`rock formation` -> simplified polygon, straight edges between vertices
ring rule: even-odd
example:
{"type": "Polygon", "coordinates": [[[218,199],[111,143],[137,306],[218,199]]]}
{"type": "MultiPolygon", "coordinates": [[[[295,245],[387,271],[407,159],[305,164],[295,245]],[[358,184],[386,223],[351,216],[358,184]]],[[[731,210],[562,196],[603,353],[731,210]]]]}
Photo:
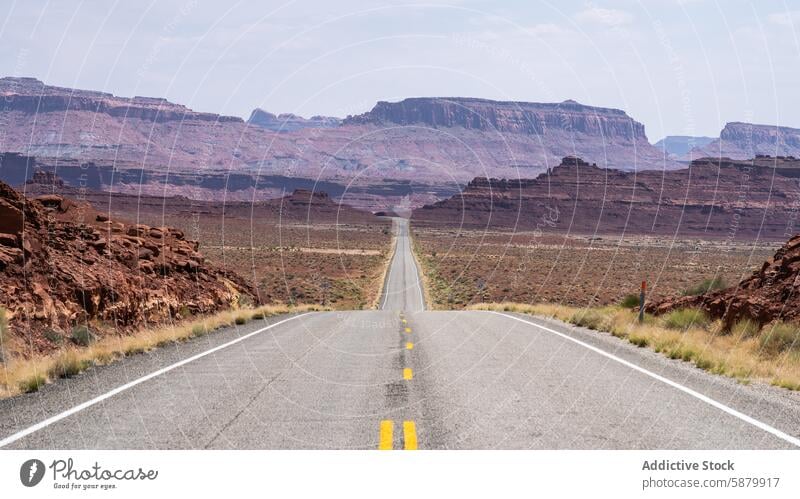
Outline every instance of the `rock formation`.
{"type": "Polygon", "coordinates": [[[566,157],[560,165],[535,178],[510,180],[475,177],[459,195],[414,210],[412,219],[415,224],[515,228],[519,230],[554,230],[585,234],[643,234],[740,239],[762,239],[783,240],[797,229],[797,207],[800,202],[800,160],[763,158],[747,161],[704,159],[694,161],[688,168],[663,172],[650,171],[628,172],[601,168],[574,157],[566,157]]]}
{"type": "Polygon", "coordinates": [[[253,298],[251,287],[240,278],[208,264],[198,250],[198,243],[186,239],[181,231],[167,227],[152,227],[113,221],[87,204],[54,194],[47,194],[28,200],[5,184],[0,184],[0,306],[8,310],[12,335],[22,336],[35,352],[54,347],[42,335],[50,328],[68,331],[76,324],[113,324],[113,330],[122,331],[179,317],[185,313],[210,313],[253,298]]]}
{"type": "Polygon", "coordinates": [[[800,321],[800,234],[793,237],[756,271],[737,285],[726,289],[698,296],[689,296],[669,299],[649,305],[647,311],[659,314],[675,309],[688,307],[704,309],[711,317],[722,319],[727,330],[739,320],[749,319],[761,325],[777,320],[800,321]]]}
{"type": "Polygon", "coordinates": [[[800,129],[770,125],[762,125],[738,122],[732,122],[726,124],[721,132],[720,137],[704,146],[697,147],[691,151],[691,157],[694,158],[706,156],[711,157],[726,157],[734,159],[745,159],[757,156],[791,156],[796,158],[800,157],[800,129]]]}
{"type": "Polygon", "coordinates": [[[341,125],[341,120],[333,117],[319,116],[313,116],[308,119],[289,113],[276,115],[258,108],[253,110],[248,121],[249,124],[259,126],[268,130],[275,131],[283,133],[290,132],[306,128],[331,128],[341,125]]]}
{"type": "Polygon", "coordinates": [[[376,210],[408,205],[419,206],[454,193],[475,176],[532,178],[568,154],[576,154],[603,167],[632,169],[673,167],[661,151],[647,143],[643,126],[619,110],[586,106],[569,101],[558,104],[489,101],[478,99],[411,98],[397,103],[380,103],[371,111],[338,123],[337,119],[318,117],[307,120],[287,115],[274,117],[256,110],[248,124],[239,118],[199,112],[156,98],[123,98],[104,93],[48,86],[32,78],[1,78],[0,83],[0,118],[4,133],[0,179],[15,185],[30,177],[32,169],[23,158],[35,158],[36,167],[54,171],[70,185],[117,192],[184,195],[196,199],[264,199],[277,197],[280,192],[322,184],[322,189],[360,207],[376,210]]]}

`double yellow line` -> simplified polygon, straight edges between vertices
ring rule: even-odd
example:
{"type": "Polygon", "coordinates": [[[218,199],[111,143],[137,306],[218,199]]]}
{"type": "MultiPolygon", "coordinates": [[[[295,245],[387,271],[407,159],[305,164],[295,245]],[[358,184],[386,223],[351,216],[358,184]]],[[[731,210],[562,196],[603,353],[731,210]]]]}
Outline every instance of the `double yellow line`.
{"type": "MultiPolygon", "coordinates": [[[[379,435],[379,441],[378,450],[393,450],[394,421],[390,420],[383,420],[380,422],[379,435]]],[[[417,450],[418,446],[418,441],[415,422],[411,421],[403,421],[403,446],[404,450],[417,450]]],[[[403,379],[409,381],[413,379],[413,370],[406,366],[403,370],[403,379]]],[[[405,333],[411,333],[412,331],[401,311],[400,317],[404,328],[405,333]]],[[[405,345],[406,350],[412,350],[414,346],[413,342],[408,341],[405,345]]]]}
{"type": "MultiPolygon", "coordinates": [[[[384,420],[380,422],[379,441],[379,450],[393,450],[393,439],[394,421],[390,420],[384,420]]],[[[403,446],[404,450],[417,450],[418,446],[416,427],[414,421],[403,421],[403,446]]]]}

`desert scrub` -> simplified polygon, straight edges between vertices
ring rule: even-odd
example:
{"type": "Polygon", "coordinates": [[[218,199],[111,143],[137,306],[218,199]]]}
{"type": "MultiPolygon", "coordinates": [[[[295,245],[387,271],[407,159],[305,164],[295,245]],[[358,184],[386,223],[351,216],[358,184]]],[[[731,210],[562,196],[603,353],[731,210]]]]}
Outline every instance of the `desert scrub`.
{"type": "Polygon", "coordinates": [[[32,393],[37,391],[46,384],[47,378],[42,374],[35,373],[21,380],[18,384],[19,390],[23,393],[32,393]]]}
{"type": "Polygon", "coordinates": [[[238,325],[243,325],[247,323],[248,321],[248,317],[244,315],[237,315],[235,319],[235,324],[238,325]]]}
{"type": "Polygon", "coordinates": [[[90,345],[95,339],[94,335],[89,328],[85,325],[80,325],[73,328],[72,332],[71,339],[75,344],[79,346],[86,347],[90,345]]]}
{"type": "Polygon", "coordinates": [[[720,277],[715,277],[710,279],[706,279],[701,282],[694,285],[687,289],[682,293],[686,296],[696,296],[705,294],[714,291],[723,289],[727,287],[725,281],[720,277]]]}
{"type": "Polygon", "coordinates": [[[190,339],[198,335],[235,323],[236,317],[246,313],[262,313],[265,318],[280,314],[325,310],[325,308],[314,305],[293,307],[281,306],[264,306],[249,310],[229,310],[179,323],[141,330],[135,334],[122,336],[112,335],[97,339],[88,346],[79,348],[72,347],[64,349],[56,353],[28,358],[11,358],[0,372],[0,399],[31,391],[36,391],[43,384],[59,378],[73,376],[91,366],[107,364],[123,357],[146,352],[160,345],[164,345],[190,339]]]}
{"type": "Polygon", "coordinates": [[[635,294],[626,294],[620,302],[620,306],[624,308],[628,308],[629,309],[638,307],[640,303],[640,297],[635,294]]]}
{"type": "Polygon", "coordinates": [[[589,309],[588,308],[576,311],[570,318],[568,321],[578,326],[596,330],[603,330],[608,326],[607,316],[601,310],[589,309]]]}
{"type": "Polygon", "coordinates": [[[56,358],[48,373],[51,378],[66,378],[74,376],[84,371],[91,365],[91,361],[87,359],[74,349],[67,349],[59,353],[56,358]]]}
{"type": "Polygon", "coordinates": [[[57,331],[53,329],[47,329],[43,334],[44,338],[46,339],[51,343],[55,345],[60,345],[63,340],[63,336],[57,331]]]}
{"type": "Polygon", "coordinates": [[[717,324],[709,324],[706,329],[695,327],[684,329],[673,329],[665,327],[663,317],[646,316],[644,323],[638,323],[636,311],[619,307],[602,307],[587,309],[551,304],[487,303],[470,307],[470,309],[522,313],[550,317],[566,322],[586,316],[587,310],[591,310],[596,324],[602,326],[601,331],[606,331],[637,346],[649,348],[669,358],[692,363],[696,367],[714,374],[727,376],[747,385],[752,379],[758,379],[779,387],[790,389],[800,389],[800,337],[793,343],[791,332],[800,329],[796,324],[781,330],[771,340],[763,337],[770,329],[764,328],[759,336],[743,337],[732,334],[719,334],[715,329],[717,324]],[[780,355],[766,355],[761,342],[766,342],[771,351],[786,352],[780,355]],[[795,345],[787,350],[787,345],[795,345]],[[599,314],[603,319],[596,319],[599,314]]]}
{"type": "Polygon", "coordinates": [[[791,323],[783,322],[776,323],[765,326],[761,333],[759,340],[760,346],[764,354],[773,356],[790,351],[800,351],[800,326],[791,323]]]}
{"type": "Polygon", "coordinates": [[[749,338],[757,336],[761,328],[757,322],[750,319],[743,319],[736,322],[731,329],[731,334],[739,338],[749,338]]]}
{"type": "Polygon", "coordinates": [[[687,308],[670,311],[664,318],[664,326],[671,329],[676,329],[685,330],[691,327],[704,328],[708,326],[711,322],[709,316],[703,311],[699,309],[687,308]]]}

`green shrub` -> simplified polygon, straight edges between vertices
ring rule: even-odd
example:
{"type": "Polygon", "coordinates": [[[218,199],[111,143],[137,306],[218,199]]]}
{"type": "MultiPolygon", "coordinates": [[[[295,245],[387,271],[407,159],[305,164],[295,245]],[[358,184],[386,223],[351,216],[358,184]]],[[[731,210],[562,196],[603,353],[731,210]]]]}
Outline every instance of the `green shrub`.
{"type": "Polygon", "coordinates": [[[80,325],[73,328],[71,338],[74,343],[80,346],[89,346],[95,339],[95,335],[91,331],[86,325],[80,325]]]}
{"type": "Polygon", "coordinates": [[[72,350],[66,350],[60,354],[50,371],[51,377],[67,378],[78,374],[87,369],[92,364],[87,360],[80,359],[76,351],[72,350]]]}
{"type": "Polygon", "coordinates": [[[666,328],[685,330],[692,326],[703,328],[708,326],[711,322],[709,317],[704,311],[697,309],[686,308],[674,310],[666,315],[664,320],[664,324],[666,328]]]}
{"type": "Polygon", "coordinates": [[[43,333],[44,338],[50,342],[57,345],[63,341],[63,336],[57,331],[52,329],[48,329],[43,333]]]}
{"type": "Polygon", "coordinates": [[[737,322],[731,329],[732,334],[738,337],[744,338],[748,338],[756,336],[759,332],[760,326],[757,322],[750,319],[744,319],[737,322]]]}
{"type": "Polygon", "coordinates": [[[235,324],[238,325],[242,325],[247,323],[247,319],[245,316],[241,315],[240,315],[235,318],[235,324]]]}
{"type": "Polygon", "coordinates": [[[628,294],[623,297],[619,305],[625,308],[635,308],[639,306],[640,302],[640,297],[635,294],[628,294]]]}
{"type": "Polygon", "coordinates": [[[685,290],[683,294],[687,296],[693,296],[702,295],[712,291],[723,289],[727,287],[727,285],[721,277],[715,277],[711,279],[706,279],[699,283],[685,290]]]}
{"type": "Polygon", "coordinates": [[[23,380],[19,384],[20,391],[24,393],[32,393],[38,391],[46,382],[46,377],[40,374],[34,374],[23,380]]]}
{"type": "Polygon", "coordinates": [[[191,332],[192,337],[196,337],[204,335],[208,332],[204,324],[197,324],[192,327],[191,332]]]}
{"type": "Polygon", "coordinates": [[[800,351],[800,326],[794,324],[783,322],[778,322],[763,329],[759,340],[762,351],[768,355],[776,355],[789,350],[800,351]]]}

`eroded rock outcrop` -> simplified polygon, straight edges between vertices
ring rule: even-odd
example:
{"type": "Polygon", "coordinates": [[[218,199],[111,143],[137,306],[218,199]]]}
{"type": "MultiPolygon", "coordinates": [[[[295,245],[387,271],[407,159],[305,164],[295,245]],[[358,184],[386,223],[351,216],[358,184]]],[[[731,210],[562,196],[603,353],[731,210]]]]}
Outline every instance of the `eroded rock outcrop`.
{"type": "Polygon", "coordinates": [[[759,155],[768,156],[787,156],[800,157],[800,129],[770,125],[764,125],[741,122],[731,122],[726,124],[720,133],[720,137],[689,152],[692,158],[705,157],[726,157],[736,159],[748,159],[759,155]]]}
{"type": "Polygon", "coordinates": [[[565,157],[560,165],[535,178],[523,179],[473,179],[460,195],[414,210],[412,221],[419,224],[515,228],[519,230],[555,230],[586,234],[641,234],[722,238],[785,240],[786,234],[795,232],[798,224],[797,206],[800,201],[800,160],[762,158],[746,161],[707,158],[695,161],[686,169],[660,172],[654,171],[628,172],[601,168],[575,157],[565,157]]]}
{"type": "Polygon", "coordinates": [[[800,321],[800,234],[793,237],[756,271],[737,285],[726,289],[704,295],[673,298],[651,304],[646,308],[650,313],[662,314],[674,309],[690,307],[703,309],[713,318],[722,319],[725,327],[730,329],[737,321],[748,319],[762,325],[777,320],[800,321]]]}
{"type": "Polygon", "coordinates": [[[198,249],[198,243],[186,239],[181,231],[173,228],[128,224],[110,219],[87,204],[74,201],[56,194],[47,194],[29,200],[4,183],[0,184],[0,305],[8,310],[12,335],[25,336],[24,344],[34,352],[54,347],[41,336],[46,329],[69,331],[74,324],[85,323],[105,325],[97,330],[121,331],[161,322],[185,313],[210,313],[253,298],[252,288],[240,278],[208,264],[198,249]]]}

